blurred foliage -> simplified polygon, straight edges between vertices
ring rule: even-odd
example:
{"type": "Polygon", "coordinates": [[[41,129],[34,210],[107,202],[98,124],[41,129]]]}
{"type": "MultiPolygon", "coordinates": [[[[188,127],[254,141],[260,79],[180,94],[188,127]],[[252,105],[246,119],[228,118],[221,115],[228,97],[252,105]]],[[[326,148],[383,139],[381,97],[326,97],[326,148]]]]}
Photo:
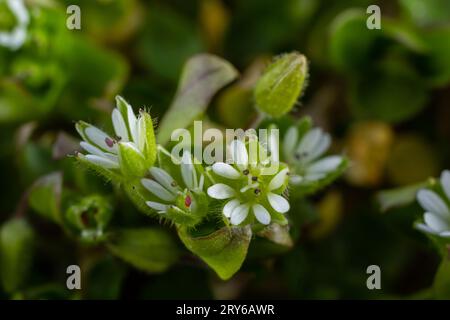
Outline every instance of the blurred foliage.
{"type": "MultiPolygon", "coordinates": [[[[82,29],[69,31],[66,26],[68,0],[25,0],[31,18],[26,41],[16,52],[0,46],[0,163],[2,179],[0,186],[0,298],[58,299],[99,298],[409,298],[427,290],[433,293],[424,297],[449,298],[450,268],[447,257],[442,260],[428,239],[411,227],[421,211],[413,202],[416,189],[450,165],[449,102],[450,96],[450,2],[446,0],[284,0],[146,0],[80,0],[82,29]],[[249,254],[240,271],[226,283],[220,280],[176,240],[174,228],[159,229],[158,222],[140,214],[118,188],[78,165],[67,154],[74,154],[79,147],[72,121],[82,119],[105,124],[114,105],[114,96],[120,93],[135,106],[148,108],[157,120],[168,112],[156,132],[167,141],[172,128],[184,126],[201,117],[212,126],[245,127],[257,119],[254,106],[259,100],[253,89],[271,56],[294,51],[301,52],[308,60],[309,77],[298,80],[308,87],[301,99],[286,107],[294,117],[307,114],[333,135],[333,151],[343,151],[351,159],[346,178],[308,200],[299,197],[291,206],[291,229],[276,232],[284,236],[275,240],[271,231],[249,245],[226,234],[218,235],[217,247],[203,255],[220,275],[232,272],[222,268],[221,261],[229,259],[230,246],[249,254]],[[215,53],[230,62],[226,73],[202,79],[201,73],[210,66],[200,65],[192,69],[200,74],[194,86],[184,82],[183,66],[188,60],[195,65],[195,54],[215,53]],[[82,289],[79,293],[65,288],[66,266],[79,264],[83,270],[82,289]],[[382,291],[366,289],[366,267],[373,263],[382,269],[382,291]],[[381,6],[382,26],[381,30],[368,30],[366,8],[370,3],[381,6]],[[381,214],[374,200],[377,191],[402,187],[377,194],[387,214],[381,214]],[[192,105],[186,95],[202,96],[204,103],[192,105]],[[91,230],[101,230],[101,237],[92,237],[91,230]]],[[[16,22],[4,1],[0,0],[0,30],[11,30],[16,22]]],[[[183,242],[195,252],[204,250],[200,239],[183,233],[183,242]]],[[[236,271],[244,260],[233,255],[230,263],[236,271]]]]}

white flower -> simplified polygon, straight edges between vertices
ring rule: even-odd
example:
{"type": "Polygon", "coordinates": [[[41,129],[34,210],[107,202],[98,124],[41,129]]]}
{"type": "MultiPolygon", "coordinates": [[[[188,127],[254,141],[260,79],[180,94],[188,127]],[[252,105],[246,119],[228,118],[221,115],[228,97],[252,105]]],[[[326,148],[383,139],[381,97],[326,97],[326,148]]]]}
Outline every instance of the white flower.
{"type": "Polygon", "coordinates": [[[343,162],[344,158],[340,156],[330,156],[319,159],[328,149],[331,143],[331,139],[330,135],[319,128],[314,128],[308,131],[304,136],[299,139],[299,133],[297,127],[294,126],[289,128],[284,137],[283,142],[283,151],[286,161],[291,164],[296,173],[290,177],[290,182],[295,185],[316,181],[324,178],[329,174],[336,170],[343,162]]]}
{"type": "Polygon", "coordinates": [[[84,159],[108,169],[118,169],[120,166],[120,160],[118,144],[120,143],[124,148],[134,151],[138,155],[145,159],[144,153],[146,149],[148,124],[142,113],[138,119],[135,115],[131,106],[121,97],[117,97],[117,106],[112,113],[112,123],[115,131],[115,135],[111,136],[99,129],[85,122],[78,122],[76,126],[78,132],[84,140],[79,145],[87,152],[84,159]]]}
{"type": "Polygon", "coordinates": [[[434,191],[427,189],[420,190],[417,194],[417,200],[425,211],[423,218],[425,223],[420,223],[416,224],[416,228],[427,233],[446,238],[450,238],[450,212],[449,208],[450,194],[450,171],[447,170],[442,172],[440,181],[445,197],[444,199],[434,191]]]}
{"type": "Polygon", "coordinates": [[[180,184],[174,180],[168,172],[158,167],[151,167],[149,171],[153,179],[148,179],[146,178],[141,180],[142,185],[155,196],[161,200],[159,201],[147,201],[146,204],[151,208],[155,210],[159,213],[165,213],[175,204],[178,197],[181,196],[184,200],[184,206],[183,210],[192,211],[196,209],[196,204],[195,197],[191,197],[188,191],[193,190],[198,192],[203,190],[204,180],[203,173],[198,180],[196,171],[193,164],[192,157],[189,151],[184,151],[181,161],[181,175],[186,189],[182,190],[180,184]]]}
{"type": "Polygon", "coordinates": [[[284,185],[287,178],[288,172],[287,168],[280,170],[272,177],[268,183],[264,181],[265,177],[261,175],[262,171],[267,164],[260,161],[249,163],[249,155],[245,143],[239,140],[234,140],[230,145],[233,163],[232,165],[222,162],[215,163],[212,167],[213,172],[219,177],[223,178],[229,183],[217,183],[208,188],[207,192],[209,196],[215,199],[223,200],[228,199],[222,210],[225,217],[229,218],[233,225],[239,225],[246,219],[250,211],[252,211],[256,219],[262,224],[266,225],[270,223],[271,219],[270,211],[263,204],[270,204],[270,209],[280,213],[284,213],[288,211],[290,207],[288,202],[285,198],[278,194],[280,188],[284,185]]]}
{"type": "Polygon", "coordinates": [[[17,24],[12,31],[0,31],[0,45],[8,48],[12,50],[17,50],[22,46],[26,39],[26,35],[27,29],[29,22],[29,14],[22,0],[7,0],[6,2],[11,11],[14,15],[17,21],[17,24]]]}

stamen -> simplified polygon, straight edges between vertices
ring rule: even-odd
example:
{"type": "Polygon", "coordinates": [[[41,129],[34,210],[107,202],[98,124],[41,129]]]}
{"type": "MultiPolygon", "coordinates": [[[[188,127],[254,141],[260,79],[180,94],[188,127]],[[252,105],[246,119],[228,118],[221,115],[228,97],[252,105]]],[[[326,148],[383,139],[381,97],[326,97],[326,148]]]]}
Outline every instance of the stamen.
{"type": "Polygon", "coordinates": [[[105,143],[106,143],[108,147],[112,148],[114,145],[115,141],[108,137],[105,138],[105,143]]]}
{"type": "Polygon", "coordinates": [[[244,175],[248,175],[249,174],[249,170],[247,169],[246,168],[243,172],[244,175]]]}
{"type": "Polygon", "coordinates": [[[254,191],[255,194],[258,195],[262,192],[261,191],[259,188],[256,188],[254,191]]]}
{"type": "Polygon", "coordinates": [[[252,178],[252,181],[256,181],[254,182],[258,181],[258,177],[256,176],[252,176],[251,180],[252,178]]]}
{"type": "Polygon", "coordinates": [[[191,206],[192,200],[190,196],[188,195],[185,199],[185,206],[189,208],[191,206]]]}

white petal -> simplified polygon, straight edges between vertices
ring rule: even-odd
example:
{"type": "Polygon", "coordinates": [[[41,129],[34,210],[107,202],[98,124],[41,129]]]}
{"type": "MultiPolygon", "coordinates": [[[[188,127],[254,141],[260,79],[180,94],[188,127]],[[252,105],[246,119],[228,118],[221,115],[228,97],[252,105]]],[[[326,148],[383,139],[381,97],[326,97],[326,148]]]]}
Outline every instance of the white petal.
{"type": "Polygon", "coordinates": [[[254,206],[253,204],[253,211],[256,218],[261,224],[267,225],[270,223],[271,219],[271,217],[269,213],[263,206],[259,204],[255,204],[254,206]]]}
{"type": "Polygon", "coordinates": [[[200,176],[199,182],[199,186],[197,187],[201,190],[203,190],[204,182],[204,176],[202,173],[200,176]]]}
{"type": "Polygon", "coordinates": [[[157,167],[153,167],[149,169],[149,171],[156,181],[159,183],[168,190],[175,194],[178,190],[176,182],[170,175],[169,173],[162,169],[157,167]]]}
{"type": "Polygon", "coordinates": [[[291,175],[289,179],[290,183],[292,183],[294,185],[298,185],[302,183],[303,181],[304,180],[302,176],[298,175],[291,175]]]}
{"type": "Polygon", "coordinates": [[[424,220],[425,222],[429,227],[437,232],[441,232],[444,231],[449,230],[449,226],[447,222],[441,217],[439,215],[428,212],[427,211],[424,215],[424,220]]]}
{"type": "Polygon", "coordinates": [[[146,137],[146,129],[145,120],[143,117],[139,117],[137,121],[137,144],[139,149],[143,151],[145,147],[146,137]]]}
{"type": "Polygon", "coordinates": [[[231,219],[230,220],[233,225],[238,225],[244,221],[248,215],[249,211],[249,205],[247,204],[243,204],[234,209],[231,215],[231,219]]]}
{"type": "Polygon", "coordinates": [[[439,236],[443,237],[448,238],[450,237],[450,231],[444,231],[440,233],[439,232],[439,236]]]}
{"type": "Polygon", "coordinates": [[[228,201],[225,205],[223,209],[223,213],[225,217],[230,218],[231,216],[231,214],[235,208],[239,206],[240,204],[239,200],[235,199],[228,201]]]}
{"type": "Polygon", "coordinates": [[[103,157],[95,155],[89,155],[91,154],[85,156],[85,158],[89,161],[93,163],[101,166],[108,169],[114,169],[119,168],[119,164],[118,163],[113,161],[110,159],[103,157]]]}
{"type": "Polygon", "coordinates": [[[288,174],[289,170],[290,169],[286,168],[282,170],[277,174],[273,177],[269,184],[269,190],[271,191],[279,188],[285,183],[287,174],[288,174]]]}
{"type": "Polygon", "coordinates": [[[290,208],[289,202],[283,197],[279,195],[272,193],[268,193],[267,197],[270,204],[274,210],[280,213],[284,213],[288,211],[290,208]]]}
{"type": "Polygon", "coordinates": [[[326,177],[326,173],[307,173],[304,177],[304,181],[314,181],[322,179],[325,177],[326,177]]]}
{"type": "Polygon", "coordinates": [[[112,141],[114,140],[105,133],[96,127],[90,126],[85,129],[85,133],[90,142],[96,146],[104,150],[117,153],[117,144],[115,143],[109,145],[108,146],[107,141],[112,141]]]}
{"type": "Polygon", "coordinates": [[[156,181],[148,179],[142,179],[141,182],[143,186],[153,194],[159,198],[166,201],[174,201],[176,197],[175,194],[174,194],[170,192],[158,183],[156,181]]]}
{"type": "Polygon", "coordinates": [[[278,132],[276,133],[272,131],[275,129],[271,129],[270,132],[269,137],[269,141],[268,150],[270,150],[270,158],[272,162],[278,163],[279,161],[279,136],[278,132]]]}
{"type": "Polygon", "coordinates": [[[138,133],[138,128],[137,119],[131,106],[127,103],[127,112],[128,124],[130,131],[132,140],[138,145],[139,144],[138,133]]]}
{"type": "Polygon", "coordinates": [[[240,140],[233,140],[230,145],[231,150],[231,154],[233,161],[233,163],[237,165],[241,170],[245,170],[248,166],[248,153],[245,144],[240,140]]]}
{"type": "Polygon", "coordinates": [[[191,155],[189,151],[185,150],[182,157],[181,164],[181,171],[183,180],[186,185],[189,189],[195,189],[197,186],[197,178],[191,155]]]}
{"type": "Polygon", "coordinates": [[[121,138],[120,142],[121,141],[125,142],[129,141],[128,132],[128,130],[124,119],[122,115],[118,109],[114,109],[112,113],[112,121],[115,132],[117,136],[121,138]]]}
{"type": "Polygon", "coordinates": [[[328,173],[333,171],[337,169],[338,167],[342,162],[343,158],[340,156],[330,156],[322,159],[314,163],[307,168],[308,173],[328,173]]]}
{"type": "Polygon", "coordinates": [[[444,192],[449,200],[450,198],[450,171],[448,170],[446,170],[442,172],[441,177],[441,182],[444,192]]]}
{"type": "Polygon", "coordinates": [[[232,188],[227,185],[219,183],[212,186],[208,188],[207,193],[209,196],[215,199],[219,199],[221,200],[230,198],[234,196],[235,192],[232,188]]]}
{"type": "Polygon", "coordinates": [[[415,223],[415,228],[423,232],[429,233],[432,234],[436,234],[436,232],[428,226],[422,223],[417,223],[416,225],[415,223]]]}
{"type": "Polygon", "coordinates": [[[217,162],[219,163],[214,163],[212,167],[213,170],[216,174],[229,179],[235,179],[239,178],[241,174],[234,168],[230,165],[222,162],[217,162]]]}
{"type": "Polygon", "coordinates": [[[19,25],[27,25],[29,22],[29,15],[25,5],[23,1],[20,1],[8,0],[8,5],[15,16],[19,25]]]}
{"type": "Polygon", "coordinates": [[[322,135],[323,134],[321,129],[319,128],[314,128],[307,132],[301,140],[301,141],[296,150],[296,153],[298,153],[302,155],[304,154],[306,155],[310,154],[313,149],[317,144],[319,142],[322,135]]]}
{"type": "Polygon", "coordinates": [[[439,214],[443,217],[446,218],[450,217],[450,213],[448,207],[440,197],[440,196],[433,191],[426,189],[421,189],[417,195],[417,199],[420,204],[425,210],[430,212],[439,214]]]}
{"type": "Polygon", "coordinates": [[[169,209],[169,205],[168,205],[161,203],[157,202],[147,201],[146,204],[151,208],[159,212],[165,212],[169,209]]]}
{"type": "Polygon", "coordinates": [[[313,161],[323,155],[328,149],[331,143],[331,139],[330,135],[326,133],[322,133],[320,139],[317,144],[313,147],[309,154],[306,155],[303,160],[306,163],[313,161]]]}
{"type": "Polygon", "coordinates": [[[98,156],[105,157],[105,152],[96,147],[91,144],[84,141],[82,141],[81,143],[80,141],[80,146],[86,151],[90,154],[96,155],[98,156]]]}
{"type": "Polygon", "coordinates": [[[283,140],[283,150],[286,158],[291,158],[293,153],[294,153],[294,149],[297,143],[298,137],[298,130],[296,127],[292,126],[287,131],[283,140]]]}
{"type": "Polygon", "coordinates": [[[118,157],[115,155],[105,152],[104,152],[98,148],[86,142],[82,141],[81,143],[80,141],[80,145],[84,150],[93,155],[96,155],[105,158],[107,158],[112,161],[118,163],[118,157]]]}

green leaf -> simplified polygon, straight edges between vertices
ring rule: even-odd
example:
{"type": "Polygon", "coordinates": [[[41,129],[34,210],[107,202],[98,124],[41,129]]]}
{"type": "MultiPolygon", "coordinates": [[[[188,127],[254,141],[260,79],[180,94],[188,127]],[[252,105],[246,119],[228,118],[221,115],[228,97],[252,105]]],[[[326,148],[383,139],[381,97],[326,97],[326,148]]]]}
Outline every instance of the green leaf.
{"type": "Polygon", "coordinates": [[[379,29],[369,30],[366,25],[367,17],[364,11],[357,9],[349,9],[339,14],[334,20],[331,25],[330,32],[329,51],[331,63],[338,69],[345,72],[360,72],[362,68],[367,68],[369,64],[373,62],[375,50],[373,50],[382,33],[379,29]]]}
{"type": "Polygon", "coordinates": [[[116,299],[120,298],[120,290],[125,279],[126,274],[126,270],[125,266],[112,256],[108,255],[96,263],[89,272],[86,288],[86,299],[116,299]]]}
{"type": "Polygon", "coordinates": [[[350,106],[351,111],[357,118],[364,119],[378,120],[395,123],[407,120],[418,114],[426,105],[429,97],[429,90],[425,81],[422,76],[417,73],[415,69],[402,60],[391,59],[385,61],[379,65],[363,74],[351,79],[349,94],[350,106]]]}
{"type": "Polygon", "coordinates": [[[254,92],[257,108],[261,111],[273,117],[280,117],[290,111],[297,101],[305,85],[305,81],[308,71],[308,67],[306,59],[303,55],[294,52],[280,56],[270,65],[258,81],[255,88],[254,92]]]}
{"type": "Polygon", "coordinates": [[[44,217],[54,222],[59,223],[61,222],[60,206],[61,202],[62,184],[63,177],[61,172],[54,172],[38,179],[31,187],[29,191],[29,206],[44,217]]]}
{"type": "Polygon", "coordinates": [[[450,299],[450,260],[446,255],[442,261],[436,273],[433,285],[434,295],[434,299],[443,299],[447,300],[450,299]]]}
{"type": "Polygon", "coordinates": [[[189,59],[184,67],[175,98],[166,114],[162,120],[159,129],[158,139],[159,143],[163,145],[169,142],[173,130],[180,128],[185,128],[188,126],[205,111],[214,94],[224,86],[235,79],[238,74],[234,67],[227,62],[213,55],[207,54],[199,54],[189,59]]]}
{"type": "Polygon", "coordinates": [[[12,293],[21,288],[26,279],[31,267],[32,259],[34,233],[30,225],[23,219],[17,217],[6,222],[0,229],[0,268],[1,278],[4,290],[9,293],[12,293]]]}
{"type": "Polygon", "coordinates": [[[450,40],[450,27],[437,28],[430,30],[426,30],[423,35],[424,40],[428,49],[429,53],[424,62],[426,71],[431,80],[431,84],[435,86],[444,86],[450,82],[450,40]]]}
{"type": "Polygon", "coordinates": [[[135,267],[144,271],[155,273],[163,272],[176,262],[179,255],[179,251],[173,238],[167,231],[157,228],[139,228],[137,229],[121,229],[111,234],[107,246],[112,253],[135,267]]]}
{"type": "Polygon", "coordinates": [[[419,0],[399,0],[399,3],[404,12],[411,18],[416,25],[425,26],[435,25],[440,24],[446,24],[450,19],[450,2],[447,0],[425,0],[427,1],[419,0]]]}
{"type": "Polygon", "coordinates": [[[206,236],[194,237],[190,234],[188,229],[183,227],[178,227],[178,233],[182,241],[188,249],[197,255],[211,267],[218,275],[221,279],[226,280],[233,276],[240,268],[246,257],[248,248],[252,235],[251,228],[248,226],[244,228],[240,227],[224,227],[206,236]]]}
{"type": "Polygon", "coordinates": [[[203,47],[200,34],[193,21],[186,19],[184,15],[179,14],[173,10],[160,5],[154,5],[148,11],[148,15],[138,42],[138,53],[142,62],[152,71],[165,78],[176,82],[184,63],[189,57],[202,51],[203,47]]]}

